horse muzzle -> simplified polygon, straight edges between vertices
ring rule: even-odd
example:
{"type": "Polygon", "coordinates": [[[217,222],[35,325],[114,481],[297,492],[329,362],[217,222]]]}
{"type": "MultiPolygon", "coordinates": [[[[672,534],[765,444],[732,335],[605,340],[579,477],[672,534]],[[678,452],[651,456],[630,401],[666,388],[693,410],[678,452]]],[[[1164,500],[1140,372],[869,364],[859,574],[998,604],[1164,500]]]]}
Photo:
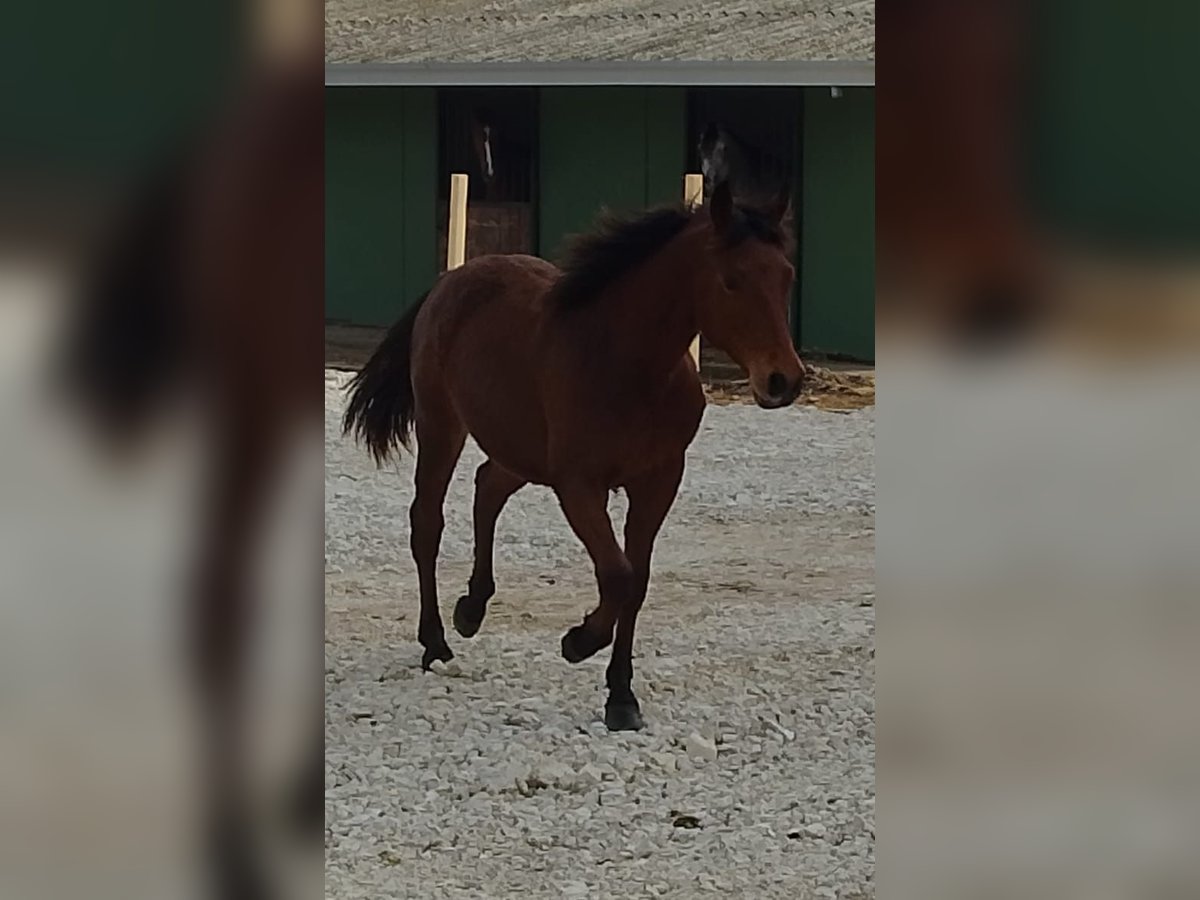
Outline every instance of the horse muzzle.
{"type": "Polygon", "coordinates": [[[803,384],[805,370],[801,369],[799,374],[790,378],[782,372],[776,371],[771,373],[761,387],[752,381],[752,390],[756,403],[763,409],[776,409],[791,405],[799,394],[803,384]]]}

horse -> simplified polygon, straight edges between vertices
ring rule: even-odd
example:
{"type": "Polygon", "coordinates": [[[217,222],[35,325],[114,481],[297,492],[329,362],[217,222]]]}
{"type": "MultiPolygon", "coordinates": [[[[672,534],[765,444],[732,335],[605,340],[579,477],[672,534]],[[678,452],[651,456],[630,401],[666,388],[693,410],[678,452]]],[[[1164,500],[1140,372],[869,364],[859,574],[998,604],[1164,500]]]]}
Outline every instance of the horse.
{"type": "Polygon", "coordinates": [[[532,155],[528,144],[497,123],[497,117],[487,108],[475,107],[471,110],[469,125],[474,177],[470,185],[483,201],[499,201],[529,199],[532,155]]]}
{"type": "Polygon", "coordinates": [[[490,185],[495,178],[496,170],[492,141],[495,129],[492,123],[492,116],[484,110],[473,109],[470,124],[472,146],[483,182],[490,185]]]}
{"type": "Polygon", "coordinates": [[[787,198],[781,195],[761,209],[735,204],[729,184],[722,182],[704,208],[665,207],[627,218],[605,214],[596,229],[574,239],[562,267],[525,255],[485,255],[445,274],[391,329],[348,387],[342,430],[366,445],[380,466],[416,435],[415,497],[410,507],[410,542],[419,577],[421,666],[452,659],[438,605],[436,574],[446,490],[469,433],[488,457],[476,471],[473,507],[474,561],[466,592],[454,607],[453,626],[464,639],[477,634],[495,590],[492,556],[496,520],[508,500],[528,482],[553,488],[569,525],[592,557],[599,604],[561,638],[561,655],[574,664],[613,644],[607,672],[606,726],[613,731],[638,730],[645,724],[632,687],[632,647],[637,616],[647,594],[654,541],[681,485],[686,450],[698,431],[707,400],[688,348],[697,331],[747,369],[755,400],[766,409],[791,405],[806,373],[789,335],[786,312],[795,270],[788,259],[787,198]],[[620,487],[626,491],[628,506],[622,547],[607,513],[607,496],[620,487]]]}
{"type": "Polygon", "coordinates": [[[697,147],[706,196],[710,196],[717,183],[724,181],[729,183],[736,199],[743,201],[772,196],[785,190],[786,179],[771,173],[773,158],[765,151],[738,136],[723,124],[709,123],[702,132],[697,147]]]}

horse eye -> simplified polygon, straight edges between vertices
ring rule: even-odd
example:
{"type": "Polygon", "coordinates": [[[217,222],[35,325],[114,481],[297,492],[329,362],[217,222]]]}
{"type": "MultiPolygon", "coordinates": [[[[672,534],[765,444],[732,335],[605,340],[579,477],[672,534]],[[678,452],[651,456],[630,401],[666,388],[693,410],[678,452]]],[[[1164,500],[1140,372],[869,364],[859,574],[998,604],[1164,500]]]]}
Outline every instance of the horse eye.
{"type": "Polygon", "coordinates": [[[731,275],[723,277],[723,282],[726,289],[730,291],[737,291],[741,286],[742,282],[740,277],[731,275]]]}

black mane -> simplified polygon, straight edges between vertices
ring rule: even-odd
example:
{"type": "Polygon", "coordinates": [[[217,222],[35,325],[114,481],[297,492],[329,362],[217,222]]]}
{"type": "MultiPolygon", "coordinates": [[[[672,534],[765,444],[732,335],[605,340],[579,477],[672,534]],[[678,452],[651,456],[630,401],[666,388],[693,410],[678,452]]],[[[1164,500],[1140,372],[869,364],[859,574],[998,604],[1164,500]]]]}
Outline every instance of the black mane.
{"type": "MultiPolygon", "coordinates": [[[[634,216],[623,216],[604,211],[592,231],[575,236],[570,242],[559,265],[562,274],[551,289],[548,302],[561,307],[572,308],[586,305],[593,301],[612,283],[652,257],[689,224],[695,215],[707,213],[703,210],[691,210],[681,204],[657,208],[634,216]]],[[[730,228],[725,236],[726,246],[733,247],[750,237],[783,247],[786,239],[783,227],[759,210],[738,205],[730,228]]]]}

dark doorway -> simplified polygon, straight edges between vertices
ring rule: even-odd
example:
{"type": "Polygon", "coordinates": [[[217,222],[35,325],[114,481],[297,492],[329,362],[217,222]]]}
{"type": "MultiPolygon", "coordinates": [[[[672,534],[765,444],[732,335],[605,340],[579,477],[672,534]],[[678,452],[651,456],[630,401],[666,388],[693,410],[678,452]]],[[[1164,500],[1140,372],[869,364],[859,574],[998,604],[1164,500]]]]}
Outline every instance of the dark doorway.
{"type": "Polygon", "coordinates": [[[803,248],[798,238],[801,232],[801,220],[803,89],[786,87],[774,88],[713,87],[688,90],[688,172],[706,172],[705,191],[708,197],[715,179],[728,178],[737,199],[752,204],[787,190],[792,200],[790,223],[793,234],[797,236],[795,261],[797,272],[789,314],[793,337],[799,346],[801,271],[803,248]]]}
{"type": "Polygon", "coordinates": [[[470,176],[468,200],[467,259],[494,253],[533,253],[536,246],[537,98],[534,88],[451,88],[439,90],[438,239],[439,269],[444,269],[448,222],[450,174],[462,172],[470,176]]]}
{"type": "Polygon", "coordinates": [[[716,180],[728,178],[738,199],[749,201],[774,195],[784,188],[794,189],[799,181],[798,149],[801,114],[801,90],[792,88],[696,88],[688,92],[688,171],[704,172],[706,195],[710,192],[716,180]]]}

